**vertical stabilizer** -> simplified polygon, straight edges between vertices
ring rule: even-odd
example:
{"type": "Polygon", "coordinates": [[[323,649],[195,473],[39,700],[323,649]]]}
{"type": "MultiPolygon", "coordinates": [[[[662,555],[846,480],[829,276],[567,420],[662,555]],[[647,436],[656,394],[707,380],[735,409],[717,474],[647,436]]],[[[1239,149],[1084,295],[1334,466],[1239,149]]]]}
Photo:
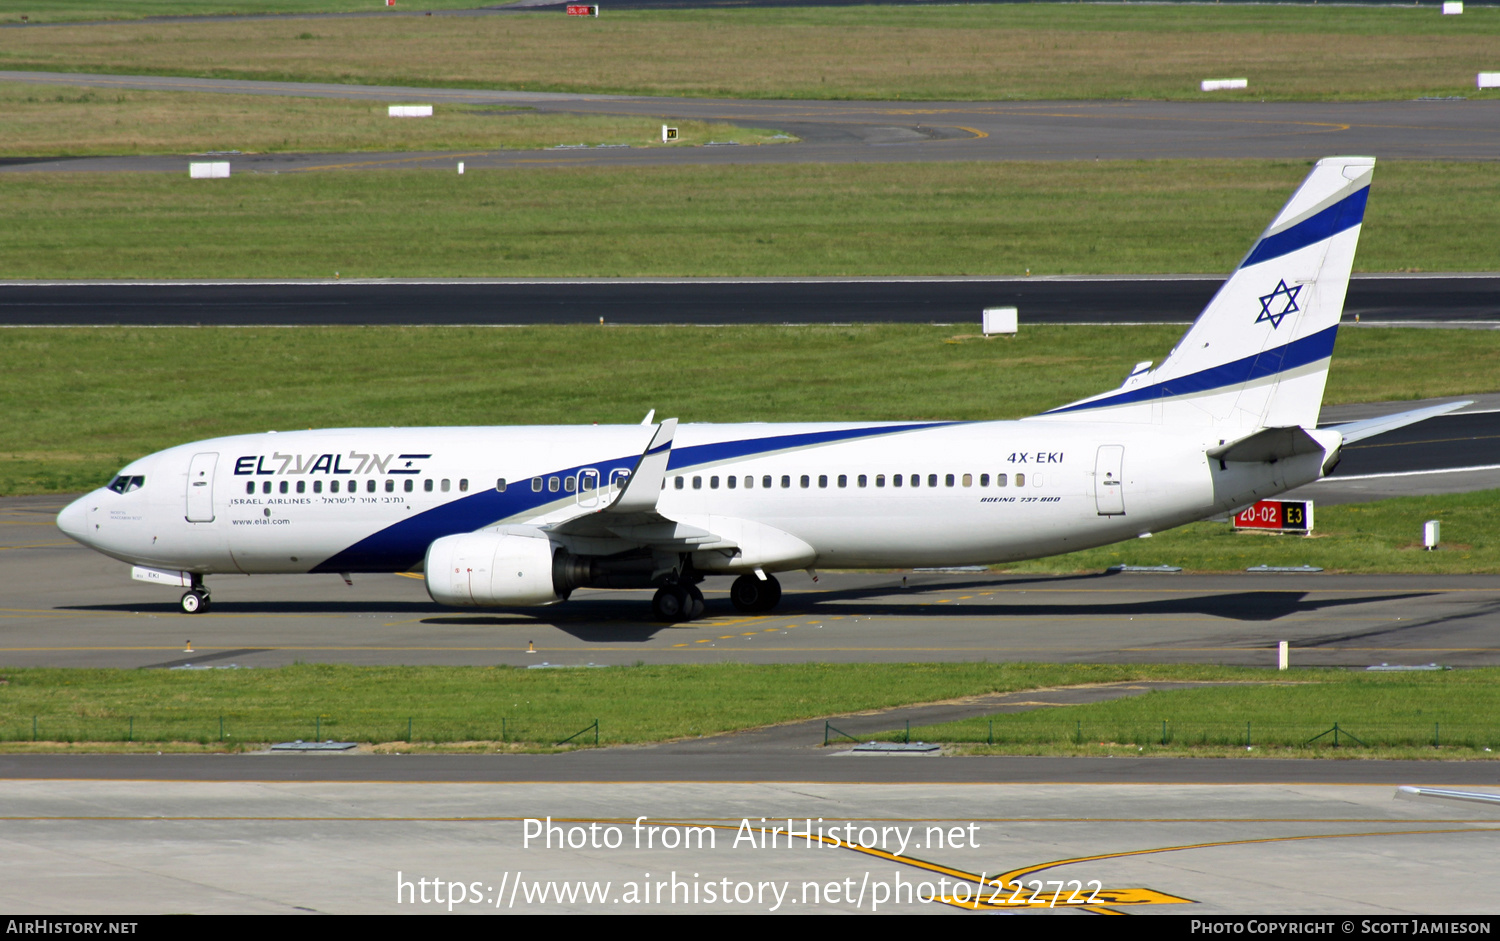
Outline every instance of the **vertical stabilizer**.
{"type": "Polygon", "coordinates": [[[1046,418],[1165,423],[1252,431],[1258,428],[1316,425],[1334,341],[1343,306],[1375,161],[1369,157],[1329,157],[1319,162],[1164,362],[1155,369],[1132,374],[1121,388],[1044,413],[1046,418]]]}

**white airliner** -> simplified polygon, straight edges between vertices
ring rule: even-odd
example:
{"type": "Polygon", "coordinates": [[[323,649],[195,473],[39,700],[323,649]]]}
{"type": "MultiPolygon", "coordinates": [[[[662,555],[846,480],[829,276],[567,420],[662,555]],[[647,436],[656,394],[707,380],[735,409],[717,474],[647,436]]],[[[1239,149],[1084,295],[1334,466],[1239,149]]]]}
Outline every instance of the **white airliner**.
{"type": "Polygon", "coordinates": [[[774,573],[821,567],[856,568],[1004,563],[1107,544],[1231,511],[1320,478],[1338,462],[1341,445],[1458,407],[1452,404],[1327,430],[1316,425],[1375,160],[1335,156],[1318,164],[1162,364],[1140,363],[1119,388],[1020,421],[678,425],[676,419],[622,426],[345,429],[239,435],[187,444],[141,458],[58,514],[59,529],[89,547],[132,565],[135,578],[185,588],[180,605],[189,614],[209,609],[206,574],[423,572],[432,599],[453,606],[533,606],[563,601],[578,587],[657,588],[652,609],[659,620],[688,620],[704,612],[699,582],[708,574],[737,574],[730,597],[741,612],[768,612],[782,594],[774,573]]]}

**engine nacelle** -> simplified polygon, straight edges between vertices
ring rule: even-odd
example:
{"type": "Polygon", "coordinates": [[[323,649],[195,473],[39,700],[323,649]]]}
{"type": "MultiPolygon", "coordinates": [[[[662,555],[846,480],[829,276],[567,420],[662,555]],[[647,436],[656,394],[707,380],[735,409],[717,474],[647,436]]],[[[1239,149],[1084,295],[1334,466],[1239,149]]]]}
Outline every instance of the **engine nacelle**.
{"type": "Polygon", "coordinates": [[[452,606],[530,606],[551,604],[564,599],[571,586],[559,591],[554,580],[554,555],[560,552],[545,534],[529,527],[515,527],[501,532],[478,532],[441,537],[429,546],[425,562],[425,581],[430,596],[436,603],[452,606]]]}

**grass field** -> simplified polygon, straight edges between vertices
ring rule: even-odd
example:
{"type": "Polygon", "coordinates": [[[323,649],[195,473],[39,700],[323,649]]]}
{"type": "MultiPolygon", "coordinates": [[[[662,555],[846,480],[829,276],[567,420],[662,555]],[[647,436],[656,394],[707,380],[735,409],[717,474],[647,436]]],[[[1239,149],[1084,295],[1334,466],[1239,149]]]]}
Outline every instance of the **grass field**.
{"type": "MultiPolygon", "coordinates": [[[[0,175],[7,225],[0,232],[0,273],[13,278],[332,277],[541,276],[708,276],[1173,273],[1230,271],[1308,171],[1308,163],[1283,161],[1120,161],[1112,162],[989,163],[546,169],[438,173],[427,171],[304,172],[191,182],[182,174],[33,173],[0,175]]],[[[1500,176],[1492,164],[1397,162],[1378,167],[1356,265],[1360,271],[1492,270],[1500,237],[1500,176]]]]}
{"type": "MultiPolygon", "coordinates": [[[[342,13],[349,12],[387,12],[381,0],[28,0],[0,13],[0,22],[18,22],[23,14],[33,23],[103,20],[125,20],[153,17],[342,13]]],[[[400,0],[395,12],[466,9],[488,5],[483,0],[400,0]]]]}
{"type": "Polygon", "coordinates": [[[689,146],[718,140],[747,144],[774,143],[791,139],[772,130],[757,131],[726,124],[675,120],[667,122],[679,128],[679,141],[668,145],[660,143],[661,119],[646,117],[538,114],[527,109],[439,105],[430,119],[391,119],[384,102],[330,99],[119,90],[0,82],[0,157],[197,153],[207,151],[300,152],[534,149],[564,144],[627,144],[632,146],[689,146]]]}
{"type": "MultiPolygon", "coordinates": [[[[843,327],[605,328],[594,326],[524,328],[0,329],[0,414],[7,415],[5,443],[0,451],[0,494],[77,491],[99,485],[129,459],[190,440],[278,428],[602,422],[636,423],[649,408],[690,421],[997,419],[1022,417],[1117,385],[1135,361],[1161,359],[1181,335],[1178,327],[1027,327],[1014,339],[952,341],[959,328],[912,325],[868,325],[843,327]]],[[[1492,331],[1344,330],[1339,337],[1325,403],[1492,392],[1499,386],[1500,335],[1492,331]]]]}
{"type": "MultiPolygon", "coordinates": [[[[275,669],[204,671],[17,669],[0,676],[0,749],[54,749],[62,742],[106,742],[155,750],[162,743],[195,743],[196,747],[233,749],[292,738],[394,743],[406,739],[409,720],[412,741],[470,748],[549,746],[599,720],[600,744],[649,743],[845,713],[998,692],[1137,680],[1200,681],[1236,685],[1157,694],[1097,706],[1060,708],[997,718],[996,728],[1025,749],[1076,744],[1080,722],[1091,741],[1105,734],[1120,742],[1160,740],[1162,719],[1168,720],[1169,745],[1216,747],[1242,740],[1249,721],[1253,743],[1301,743],[1336,722],[1378,746],[1422,746],[1437,732],[1447,749],[1426,748],[1424,756],[1464,757],[1500,741],[1500,722],[1487,720],[1500,704],[1496,670],[1391,675],[1332,670],[1277,671],[1206,666],[995,664],[811,664],[803,665],[642,666],[568,670],[529,670],[520,668],[295,666],[275,669]],[[1200,730],[1221,727],[1227,730],[1220,740],[1200,730]]],[[[927,741],[984,742],[989,732],[986,719],[912,732],[927,741]]]]}
{"type": "Polygon", "coordinates": [[[1253,99],[1401,99],[1426,96],[1496,97],[1500,92],[1475,89],[1475,73],[1494,68],[1500,9],[1472,5],[1463,16],[1441,16],[1435,6],[1112,5],[1051,3],[617,12],[586,19],[553,13],[513,16],[117,23],[0,31],[0,68],[651,94],[774,98],[959,99],[1200,98],[1203,78],[1247,77],[1249,90],[1215,95],[1253,99]]]}
{"type": "Polygon", "coordinates": [[[1209,687],[1176,691],[1153,691],[1141,696],[1085,706],[1059,707],[910,729],[911,739],[975,745],[967,753],[1082,754],[1259,754],[1263,757],[1456,757],[1495,757],[1487,748],[1500,748],[1500,722],[1492,721],[1500,694],[1493,670],[1392,674],[1345,672],[1307,683],[1300,670],[1281,675],[1292,682],[1209,687]],[[1330,730],[1339,724],[1338,748],[1330,730]]]}

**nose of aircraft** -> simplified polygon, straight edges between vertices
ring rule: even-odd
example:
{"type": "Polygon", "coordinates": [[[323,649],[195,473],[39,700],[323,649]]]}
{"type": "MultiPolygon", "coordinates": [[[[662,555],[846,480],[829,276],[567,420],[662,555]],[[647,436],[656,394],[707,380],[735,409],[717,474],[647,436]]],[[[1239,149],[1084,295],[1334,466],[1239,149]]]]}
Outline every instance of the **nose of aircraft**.
{"type": "Polygon", "coordinates": [[[80,542],[86,542],[87,530],[87,508],[86,503],[91,497],[86,496],[74,501],[64,508],[58,515],[56,521],[58,527],[63,533],[80,542]]]}

